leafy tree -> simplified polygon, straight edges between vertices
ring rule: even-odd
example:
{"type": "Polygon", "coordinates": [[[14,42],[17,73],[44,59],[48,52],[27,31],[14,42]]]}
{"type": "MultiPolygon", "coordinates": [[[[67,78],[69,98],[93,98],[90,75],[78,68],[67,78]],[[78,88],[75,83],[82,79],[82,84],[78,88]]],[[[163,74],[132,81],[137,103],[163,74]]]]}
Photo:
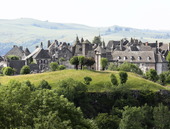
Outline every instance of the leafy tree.
{"type": "Polygon", "coordinates": [[[142,125],[142,121],[144,117],[141,111],[141,108],[139,107],[130,107],[126,106],[124,109],[122,116],[122,118],[120,122],[119,128],[122,129],[143,129],[142,125]]]}
{"type": "Polygon", "coordinates": [[[59,65],[58,68],[58,70],[62,70],[66,69],[66,66],[62,65],[59,65]]]}
{"type": "Polygon", "coordinates": [[[118,82],[116,76],[113,74],[112,73],[110,77],[112,84],[117,86],[118,84],[118,82]]]}
{"type": "Polygon", "coordinates": [[[100,35],[99,36],[95,36],[92,42],[94,44],[102,45],[102,43],[100,35]]]}
{"type": "Polygon", "coordinates": [[[167,106],[162,105],[164,104],[159,104],[158,107],[154,107],[153,115],[155,127],[157,129],[169,129],[170,127],[170,119],[169,115],[170,117],[170,112],[167,106]]]}
{"type": "Polygon", "coordinates": [[[85,57],[83,56],[78,56],[79,65],[81,66],[81,70],[84,64],[85,57]]]}
{"type": "Polygon", "coordinates": [[[35,91],[36,89],[34,85],[32,84],[31,83],[28,79],[27,81],[22,82],[22,85],[27,86],[30,88],[30,91],[35,91]]]}
{"type": "Polygon", "coordinates": [[[75,69],[79,69],[78,68],[79,63],[78,56],[73,56],[70,60],[70,64],[75,65],[75,69]]]}
{"type": "Polygon", "coordinates": [[[51,89],[51,87],[48,83],[47,81],[43,80],[42,80],[39,85],[38,87],[44,89],[51,89]]]}
{"type": "Polygon", "coordinates": [[[100,64],[101,63],[102,70],[106,70],[105,69],[108,64],[108,59],[106,58],[101,58],[100,64]]]}
{"type": "Polygon", "coordinates": [[[58,67],[58,64],[56,62],[52,62],[51,64],[50,62],[50,70],[52,71],[56,71],[58,67]]]}
{"type": "Polygon", "coordinates": [[[164,73],[161,73],[159,76],[159,80],[162,85],[165,85],[166,82],[166,78],[164,73]]]}
{"type": "Polygon", "coordinates": [[[5,67],[3,70],[3,74],[6,75],[13,75],[14,74],[14,70],[10,67],[5,67]]]}
{"type": "Polygon", "coordinates": [[[85,78],[84,76],[84,81],[86,85],[90,85],[90,83],[92,80],[92,78],[87,76],[85,78]]]}
{"type": "Polygon", "coordinates": [[[123,71],[131,72],[136,73],[142,75],[143,73],[141,69],[136,65],[132,63],[125,62],[119,66],[118,69],[118,70],[123,71]]]}
{"type": "Polygon", "coordinates": [[[169,51],[167,56],[166,57],[167,62],[168,60],[168,68],[170,71],[170,51],[169,51]]]}
{"type": "Polygon", "coordinates": [[[20,74],[29,74],[30,72],[30,67],[26,65],[22,67],[20,71],[20,74]]]}
{"type": "Polygon", "coordinates": [[[84,63],[86,66],[90,66],[91,68],[92,64],[93,66],[95,62],[94,58],[90,57],[85,57],[84,62],[84,63]]]}
{"type": "Polygon", "coordinates": [[[128,78],[128,74],[125,72],[119,72],[120,80],[121,85],[122,84],[126,83],[126,82],[128,78]]]}
{"type": "Polygon", "coordinates": [[[74,79],[68,78],[70,79],[62,80],[58,85],[58,89],[57,91],[59,95],[64,95],[64,98],[65,96],[68,100],[73,101],[77,101],[80,97],[84,96],[85,92],[87,91],[87,87],[82,83],[78,81],[72,80],[74,79]]]}
{"type": "Polygon", "coordinates": [[[118,122],[119,124],[119,119],[117,117],[110,115],[107,113],[99,113],[97,117],[95,118],[95,122],[96,122],[99,128],[100,129],[117,129],[119,127],[118,122]]]}
{"type": "Polygon", "coordinates": [[[150,70],[146,72],[146,78],[152,81],[156,82],[158,79],[157,71],[153,69],[150,69],[150,70]]]}
{"type": "Polygon", "coordinates": [[[7,59],[12,60],[19,60],[19,57],[14,55],[9,55],[8,54],[7,59]]]}

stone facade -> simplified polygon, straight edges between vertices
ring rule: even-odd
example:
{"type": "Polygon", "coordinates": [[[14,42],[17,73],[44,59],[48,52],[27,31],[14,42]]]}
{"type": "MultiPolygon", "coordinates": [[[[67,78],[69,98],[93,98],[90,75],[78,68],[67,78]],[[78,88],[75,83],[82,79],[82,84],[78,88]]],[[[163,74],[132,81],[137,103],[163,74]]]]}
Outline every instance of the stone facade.
{"type": "Polygon", "coordinates": [[[163,71],[167,71],[167,64],[166,57],[170,49],[170,45],[168,44],[158,43],[157,41],[154,43],[142,43],[142,42],[132,38],[130,40],[124,39],[123,39],[119,41],[110,40],[106,46],[104,42],[101,43],[103,44],[94,44],[82,38],[81,41],[79,40],[78,35],[73,45],[71,45],[68,43],[64,42],[60,42],[60,44],[56,39],[52,44],[49,40],[47,44],[47,49],[43,49],[43,43],[40,44],[40,47],[36,47],[36,48],[31,54],[28,49],[27,47],[24,51],[23,47],[19,47],[15,45],[5,56],[0,58],[0,64],[2,67],[5,66],[9,66],[14,67],[9,61],[5,60],[8,55],[14,55],[19,56],[20,60],[22,61],[22,65],[28,65],[32,68],[32,72],[42,72],[49,69],[49,63],[53,62],[57,62],[62,65],[64,65],[68,68],[74,68],[69,62],[70,58],[72,58],[72,56],[80,56],[91,57],[95,59],[95,65],[93,66],[95,70],[101,70],[101,67],[100,62],[101,58],[107,58],[109,62],[114,62],[118,64],[122,64],[123,62],[127,62],[137,64],[141,69],[144,73],[150,69],[155,69],[158,73],[159,74],[163,72],[163,71]]]}

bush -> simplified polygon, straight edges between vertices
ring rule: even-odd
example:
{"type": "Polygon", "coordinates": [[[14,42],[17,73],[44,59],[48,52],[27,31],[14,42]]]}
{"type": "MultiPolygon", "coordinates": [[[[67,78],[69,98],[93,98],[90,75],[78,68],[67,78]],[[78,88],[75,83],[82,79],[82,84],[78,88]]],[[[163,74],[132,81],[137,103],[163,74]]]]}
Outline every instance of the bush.
{"type": "Polygon", "coordinates": [[[119,66],[118,69],[118,70],[122,71],[131,72],[142,75],[143,73],[141,69],[136,65],[132,63],[125,62],[119,66]]]}
{"type": "Polygon", "coordinates": [[[30,67],[26,65],[25,66],[24,65],[20,71],[20,74],[29,74],[30,72],[30,67]]]}
{"type": "Polygon", "coordinates": [[[117,86],[118,84],[118,82],[116,76],[114,74],[110,74],[112,75],[110,76],[112,84],[117,86]]]}
{"type": "Polygon", "coordinates": [[[3,70],[3,74],[6,75],[13,75],[14,74],[14,70],[10,67],[5,67],[3,70]]]}
{"type": "Polygon", "coordinates": [[[7,59],[12,60],[19,60],[19,57],[14,55],[9,55],[8,54],[7,59]]]}
{"type": "Polygon", "coordinates": [[[39,88],[46,89],[51,89],[51,87],[48,83],[47,81],[43,80],[42,80],[39,85],[39,88]]]}
{"type": "Polygon", "coordinates": [[[126,83],[126,82],[128,78],[128,74],[125,72],[119,72],[120,80],[121,85],[122,84],[126,83]]]}
{"type": "Polygon", "coordinates": [[[90,85],[90,83],[92,80],[92,78],[87,76],[85,78],[84,76],[84,81],[86,85],[90,85]]]}
{"type": "Polygon", "coordinates": [[[110,63],[109,67],[108,65],[108,70],[114,71],[118,70],[117,64],[116,66],[114,63],[110,63]]]}
{"type": "Polygon", "coordinates": [[[58,68],[58,70],[62,70],[66,69],[66,66],[62,65],[59,65],[58,68]]]}
{"type": "Polygon", "coordinates": [[[153,69],[150,69],[150,70],[146,72],[146,78],[152,81],[156,82],[158,79],[157,71],[153,69]]]}
{"type": "Polygon", "coordinates": [[[56,62],[52,62],[51,64],[50,62],[50,70],[52,71],[56,71],[58,67],[58,64],[56,62]]]}

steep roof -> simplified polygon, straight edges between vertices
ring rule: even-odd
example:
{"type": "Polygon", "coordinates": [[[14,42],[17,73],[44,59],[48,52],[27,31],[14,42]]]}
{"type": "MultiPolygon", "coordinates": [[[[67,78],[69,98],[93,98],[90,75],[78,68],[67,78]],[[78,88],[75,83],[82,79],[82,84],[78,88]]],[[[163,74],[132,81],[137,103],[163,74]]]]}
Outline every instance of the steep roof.
{"type": "Polygon", "coordinates": [[[7,53],[5,56],[5,57],[9,55],[14,55],[22,58],[24,55],[24,51],[19,48],[18,46],[14,45],[12,49],[8,52],[7,53]]]}
{"type": "Polygon", "coordinates": [[[26,48],[24,52],[27,57],[30,53],[31,54],[28,48],[26,48]]]}
{"type": "MultiPolygon", "coordinates": [[[[124,51],[115,51],[111,53],[112,57],[112,60],[116,60],[114,61],[118,60],[120,62],[135,62],[133,63],[141,62],[141,63],[143,62],[148,63],[146,62],[150,63],[154,63],[156,62],[155,57],[155,55],[153,51],[128,51],[130,52],[124,51]]],[[[110,58],[109,60],[111,60],[110,58]]]]}

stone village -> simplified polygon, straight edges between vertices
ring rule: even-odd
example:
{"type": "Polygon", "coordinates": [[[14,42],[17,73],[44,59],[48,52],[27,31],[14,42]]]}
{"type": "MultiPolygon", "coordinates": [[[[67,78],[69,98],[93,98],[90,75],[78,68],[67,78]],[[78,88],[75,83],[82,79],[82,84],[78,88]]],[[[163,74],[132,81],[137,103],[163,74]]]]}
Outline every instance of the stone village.
{"type": "Polygon", "coordinates": [[[59,42],[56,40],[53,42],[48,41],[46,50],[43,46],[43,43],[41,42],[40,46],[36,46],[35,50],[31,54],[28,48],[25,49],[21,46],[14,45],[12,49],[5,54],[4,56],[0,57],[0,68],[9,66],[16,69],[16,74],[19,74],[20,70],[22,66],[26,65],[30,66],[31,72],[34,73],[41,72],[45,71],[49,69],[49,63],[54,62],[58,62],[60,58],[63,58],[62,64],[69,68],[74,68],[74,66],[69,63],[70,58],[74,56],[80,56],[91,57],[95,59],[95,63],[92,68],[97,71],[101,70],[100,60],[102,57],[107,58],[109,63],[114,62],[112,63],[120,64],[124,62],[128,62],[133,63],[138,65],[144,73],[150,69],[155,69],[158,74],[168,70],[168,62],[166,61],[166,57],[170,48],[170,43],[166,44],[161,42],[149,43],[147,42],[143,43],[136,39],[131,38],[130,40],[122,39],[119,41],[110,40],[106,46],[104,41],[100,44],[95,44],[81,38],[81,41],[77,36],[75,41],[73,45],[65,42],[59,42]],[[19,60],[10,60],[6,57],[10,55],[14,55],[19,57],[19,60]]]}

